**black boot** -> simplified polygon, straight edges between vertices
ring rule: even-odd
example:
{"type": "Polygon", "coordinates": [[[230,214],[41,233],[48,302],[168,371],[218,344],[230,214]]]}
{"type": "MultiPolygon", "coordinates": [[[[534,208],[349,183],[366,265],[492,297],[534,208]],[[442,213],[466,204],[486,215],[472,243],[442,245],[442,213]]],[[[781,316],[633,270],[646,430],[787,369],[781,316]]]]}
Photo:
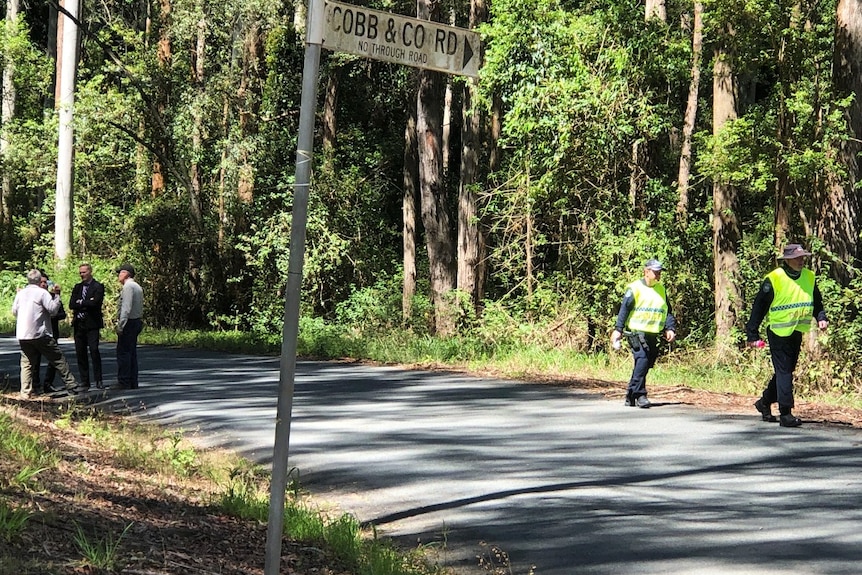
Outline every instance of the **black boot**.
{"type": "Polygon", "coordinates": [[[767,404],[762,398],[757,400],[754,404],[754,406],[761,415],[763,421],[768,422],[776,422],[777,418],[771,413],[771,405],[767,404]]]}

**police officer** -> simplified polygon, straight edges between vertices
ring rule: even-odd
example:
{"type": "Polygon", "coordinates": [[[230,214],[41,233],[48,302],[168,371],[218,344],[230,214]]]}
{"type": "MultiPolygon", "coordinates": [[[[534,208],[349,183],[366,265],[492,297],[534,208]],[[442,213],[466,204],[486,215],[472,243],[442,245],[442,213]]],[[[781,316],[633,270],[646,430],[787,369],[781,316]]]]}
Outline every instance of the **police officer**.
{"type": "Polygon", "coordinates": [[[774,372],[761,397],[754,405],[761,415],[763,421],[775,422],[776,418],[771,411],[771,404],[777,401],[779,408],[779,424],[784,427],[799,427],[803,421],[791,413],[794,406],[793,389],[793,375],[801,349],[802,335],[810,330],[812,317],[816,318],[819,330],[826,330],[828,323],[822,301],[822,295],[815,283],[814,272],[805,268],[805,257],[812,255],[799,244],[787,244],[780,257],[781,265],[766,276],[762,283],[753,303],[750,318],[746,325],[747,345],[751,347],[762,347],[759,331],[763,319],[767,316],[767,335],[774,372]]]}
{"type": "Polygon", "coordinates": [[[618,346],[624,332],[631,348],[634,361],[634,367],[627,391],[625,405],[633,407],[648,408],[651,404],[647,398],[646,377],[649,369],[653,367],[659,354],[659,337],[663,334],[668,343],[675,339],[676,323],[667,300],[665,287],[660,281],[663,268],[662,263],[655,259],[649,259],[644,265],[644,277],[627,286],[611,337],[614,348],[618,346]]]}

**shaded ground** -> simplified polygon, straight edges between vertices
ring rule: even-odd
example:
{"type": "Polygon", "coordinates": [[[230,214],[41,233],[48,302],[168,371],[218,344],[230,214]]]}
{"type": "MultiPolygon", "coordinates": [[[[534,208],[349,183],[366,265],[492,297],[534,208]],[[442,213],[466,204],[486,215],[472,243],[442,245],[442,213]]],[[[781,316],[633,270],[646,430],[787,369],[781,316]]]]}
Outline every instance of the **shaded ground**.
{"type": "MultiPolygon", "coordinates": [[[[205,480],[191,481],[181,485],[157,480],[150,474],[129,469],[119,463],[119,459],[97,447],[90,439],[53,424],[60,416],[61,404],[49,401],[20,401],[14,393],[4,397],[2,408],[15,413],[62,455],[59,467],[39,473],[39,490],[25,491],[0,485],[0,496],[16,507],[27,506],[35,513],[23,535],[9,542],[0,539],[0,575],[24,575],[100,573],[80,564],[81,555],[73,541],[78,525],[95,541],[111,534],[115,537],[131,524],[119,547],[123,566],[119,572],[129,574],[170,575],[205,573],[262,575],[267,526],[218,514],[210,504],[213,485],[205,480]]],[[[655,402],[685,404],[708,410],[758,416],[752,405],[754,397],[696,391],[684,387],[650,387],[650,398],[655,402]]],[[[282,571],[298,575],[348,575],[345,570],[318,548],[285,540],[282,571]]],[[[809,425],[862,427],[862,411],[801,402],[794,411],[809,425]]],[[[620,382],[547,380],[539,383],[600,392],[613,401],[623,402],[620,382]]],[[[7,476],[9,462],[0,461],[0,477],[7,476]]]]}
{"type": "MultiPolygon", "coordinates": [[[[3,398],[0,408],[22,420],[60,454],[60,465],[37,474],[37,486],[30,490],[0,485],[0,498],[14,508],[28,508],[33,514],[21,535],[7,542],[0,536],[0,575],[93,574],[104,572],[82,564],[82,555],[74,542],[79,526],[91,542],[117,540],[125,528],[130,525],[119,546],[119,572],[124,574],[169,575],[205,574],[242,575],[262,575],[265,553],[266,525],[221,515],[210,506],[213,484],[204,479],[171,483],[145,472],[130,469],[120,464],[118,457],[99,448],[87,437],[53,424],[60,416],[61,405],[50,401],[20,401],[14,393],[3,398]]],[[[344,575],[348,573],[317,547],[284,541],[282,571],[300,575],[344,575]]],[[[10,462],[0,461],[0,477],[9,477],[10,462]]]]}

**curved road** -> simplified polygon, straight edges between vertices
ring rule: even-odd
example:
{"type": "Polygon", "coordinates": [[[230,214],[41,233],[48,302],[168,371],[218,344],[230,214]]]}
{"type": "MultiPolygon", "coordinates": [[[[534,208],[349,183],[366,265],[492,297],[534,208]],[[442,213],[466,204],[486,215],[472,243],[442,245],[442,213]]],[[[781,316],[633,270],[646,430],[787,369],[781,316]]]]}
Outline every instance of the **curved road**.
{"type": "MultiPolygon", "coordinates": [[[[303,487],[411,547],[419,543],[437,545],[436,560],[466,575],[482,574],[495,548],[508,555],[513,575],[634,574],[751,574],[856,575],[862,572],[862,432],[850,429],[803,428],[787,429],[761,422],[759,417],[712,414],[681,405],[660,405],[648,410],[632,409],[600,397],[547,386],[349,363],[298,362],[288,465],[299,468],[303,487]]],[[[108,407],[130,410],[142,419],[195,432],[204,445],[231,448],[264,465],[271,463],[278,378],[278,359],[163,348],[140,348],[141,389],[93,398],[108,407]]],[[[14,339],[0,337],[0,371],[17,375],[18,350],[14,339]]],[[[114,373],[113,345],[104,345],[106,373],[114,373]]],[[[74,357],[69,341],[63,342],[68,357],[74,357]]]]}

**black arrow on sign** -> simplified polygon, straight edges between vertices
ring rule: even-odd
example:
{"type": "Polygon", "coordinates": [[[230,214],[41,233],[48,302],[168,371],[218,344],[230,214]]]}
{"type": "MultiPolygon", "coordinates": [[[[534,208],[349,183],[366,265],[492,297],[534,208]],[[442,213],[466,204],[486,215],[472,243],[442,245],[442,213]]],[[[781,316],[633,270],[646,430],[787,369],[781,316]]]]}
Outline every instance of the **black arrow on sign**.
{"type": "Polygon", "coordinates": [[[463,58],[462,69],[466,67],[468,63],[473,57],[474,53],[471,46],[469,41],[466,35],[464,36],[465,42],[464,54],[463,58]]]}

